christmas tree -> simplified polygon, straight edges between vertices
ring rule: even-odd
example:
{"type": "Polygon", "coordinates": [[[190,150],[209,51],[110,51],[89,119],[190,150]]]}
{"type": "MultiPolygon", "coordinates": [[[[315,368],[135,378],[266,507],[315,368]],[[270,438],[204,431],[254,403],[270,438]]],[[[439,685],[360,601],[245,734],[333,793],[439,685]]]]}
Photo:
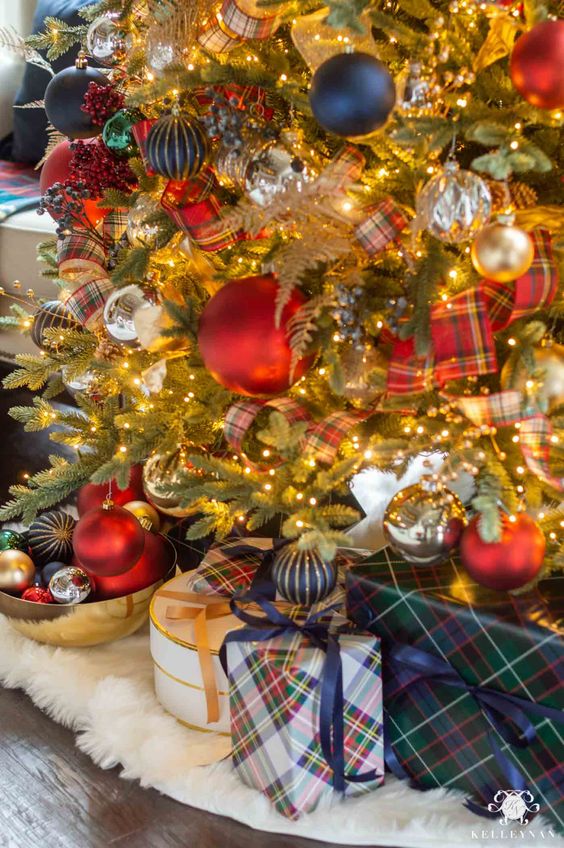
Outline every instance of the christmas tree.
{"type": "Polygon", "coordinates": [[[444,463],[429,485],[404,494],[389,512],[388,533],[402,550],[396,529],[423,500],[439,506],[442,555],[457,546],[467,512],[448,488],[463,473],[473,476],[472,521],[461,536],[469,569],[495,546],[496,558],[516,545],[528,550],[528,568],[508,588],[516,588],[539,574],[545,537],[544,569],[562,567],[564,388],[563,307],[558,289],[557,250],[564,222],[561,210],[564,24],[542,0],[328,0],[327,4],[262,0],[103,0],[83,9],[84,26],[71,27],[50,18],[44,33],[30,37],[24,47],[30,60],[53,59],[78,42],[82,51],[76,65],[52,78],[44,102],[53,131],[42,174],[43,210],[58,220],[57,237],[39,245],[39,256],[59,293],[34,314],[18,305],[5,323],[30,331],[42,352],[18,357],[18,367],[4,382],[8,388],[26,386],[38,393],[32,405],[11,410],[28,431],[57,426],[50,438],[77,449],[74,461],[53,457],[50,467],[13,489],[0,517],[29,520],[88,482],[126,487],[132,467],[144,463],[145,495],[169,516],[190,517],[188,537],[225,536],[238,526],[251,534],[280,515],[282,536],[330,561],[360,513],[343,500],[353,475],[370,466],[402,474],[412,459],[424,452],[443,454],[444,463]],[[65,387],[74,393],[78,409],[58,409],[51,402],[65,387]]]}

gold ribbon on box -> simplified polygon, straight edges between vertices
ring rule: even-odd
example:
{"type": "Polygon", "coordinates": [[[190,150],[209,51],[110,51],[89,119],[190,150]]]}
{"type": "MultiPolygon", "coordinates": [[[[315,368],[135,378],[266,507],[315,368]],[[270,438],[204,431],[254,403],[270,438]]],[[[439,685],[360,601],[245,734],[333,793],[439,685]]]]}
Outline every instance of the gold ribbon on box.
{"type": "Polygon", "coordinates": [[[212,652],[209,641],[208,621],[232,615],[229,600],[219,596],[160,589],[155,596],[183,602],[183,605],[169,605],[166,610],[166,618],[175,621],[194,621],[194,629],[195,647],[197,652],[206,700],[207,714],[207,724],[219,722],[219,694],[212,657],[212,652]],[[190,603],[194,606],[184,606],[190,603]]]}

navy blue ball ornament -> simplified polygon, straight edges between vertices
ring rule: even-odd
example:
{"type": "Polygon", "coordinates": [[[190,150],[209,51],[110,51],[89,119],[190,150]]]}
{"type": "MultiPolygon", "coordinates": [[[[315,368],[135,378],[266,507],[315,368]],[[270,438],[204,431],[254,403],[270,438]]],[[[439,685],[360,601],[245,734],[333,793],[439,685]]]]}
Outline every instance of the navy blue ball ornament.
{"type": "Polygon", "coordinates": [[[41,565],[49,563],[53,561],[70,562],[73,554],[72,538],[76,521],[73,517],[60,510],[54,510],[45,513],[34,520],[30,526],[28,533],[29,542],[34,562],[41,565]]]}
{"type": "Polygon", "coordinates": [[[294,545],[286,545],[277,552],[274,559],[271,576],[278,593],[285,599],[295,605],[310,606],[317,603],[329,595],[335,587],[337,578],[337,566],[333,563],[325,561],[316,551],[302,551],[294,545]]]}
{"type": "Polygon", "coordinates": [[[368,135],[384,125],[395,104],[396,95],[394,82],[386,66],[372,55],[362,52],[353,52],[334,55],[319,66],[312,79],[309,95],[310,103],[314,115],[319,124],[327,131],[346,138],[368,135]]]}
{"type": "Polygon", "coordinates": [[[64,69],[53,77],[46,88],[44,100],[46,114],[50,122],[59,132],[72,139],[85,139],[99,135],[103,127],[93,124],[90,114],[82,110],[85,95],[91,81],[101,86],[110,85],[107,77],[98,70],[89,67],[86,58],[80,54],[74,65],[64,69]]]}
{"type": "Polygon", "coordinates": [[[55,574],[63,568],[67,567],[68,563],[58,561],[54,561],[49,563],[42,568],[40,573],[41,575],[42,584],[46,587],[48,586],[51,579],[55,574]]]}
{"type": "Polygon", "coordinates": [[[196,175],[203,167],[208,150],[207,139],[204,129],[197,119],[189,118],[173,113],[162,117],[153,125],[147,137],[146,148],[147,158],[151,168],[157,173],[170,179],[177,180],[187,179],[196,175]]]}
{"type": "Polygon", "coordinates": [[[32,339],[35,344],[42,349],[47,351],[53,348],[55,343],[51,344],[44,334],[46,330],[63,330],[80,328],[80,325],[74,316],[66,306],[59,301],[48,301],[40,306],[33,317],[33,322],[30,333],[32,339]]]}

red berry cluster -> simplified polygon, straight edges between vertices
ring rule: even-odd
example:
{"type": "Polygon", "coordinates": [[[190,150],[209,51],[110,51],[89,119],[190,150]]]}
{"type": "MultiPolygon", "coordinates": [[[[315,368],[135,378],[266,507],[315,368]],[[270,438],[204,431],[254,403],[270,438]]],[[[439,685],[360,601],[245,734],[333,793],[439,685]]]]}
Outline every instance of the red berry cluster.
{"type": "Polygon", "coordinates": [[[116,112],[124,107],[125,99],[123,95],[111,86],[103,86],[99,85],[95,82],[90,82],[83,99],[82,111],[90,115],[93,124],[97,126],[103,126],[109,118],[113,116],[116,112]]]}
{"type": "Polygon", "coordinates": [[[112,188],[127,192],[131,190],[136,179],[126,160],[117,158],[105,145],[99,138],[87,143],[80,141],[73,142],[73,156],[69,165],[71,179],[76,182],[82,182],[92,197],[100,197],[105,189],[112,188]]]}

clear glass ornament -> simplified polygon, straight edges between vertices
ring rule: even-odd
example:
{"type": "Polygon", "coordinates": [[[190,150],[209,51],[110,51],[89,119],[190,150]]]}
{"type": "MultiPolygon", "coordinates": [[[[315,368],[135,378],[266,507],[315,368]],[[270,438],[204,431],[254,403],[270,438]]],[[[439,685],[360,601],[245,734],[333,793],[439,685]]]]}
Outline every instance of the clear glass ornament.
{"type": "Polygon", "coordinates": [[[134,315],[138,309],[148,304],[153,305],[156,299],[155,293],[150,289],[144,288],[135,284],[117,290],[111,294],[106,302],[104,310],[104,323],[107,331],[112,340],[127,346],[139,346],[138,332],[135,326],[134,315]]]}
{"type": "Polygon", "coordinates": [[[55,601],[61,604],[75,604],[80,603],[88,597],[92,589],[92,585],[87,573],[83,569],[72,566],[63,567],[53,575],[49,582],[49,589],[55,601]]]}
{"type": "Polygon", "coordinates": [[[88,54],[100,64],[109,67],[124,61],[133,43],[133,38],[118,22],[119,16],[115,13],[110,13],[96,18],[89,27],[86,38],[86,49],[88,54]]]}
{"type": "Polygon", "coordinates": [[[300,156],[301,149],[297,135],[288,131],[278,140],[267,140],[259,136],[249,139],[243,148],[232,148],[222,144],[216,160],[216,169],[222,180],[243,191],[258,205],[264,207],[286,191],[291,185],[299,191],[303,185],[315,178],[316,173],[309,163],[300,156]]]}
{"type": "Polygon", "coordinates": [[[447,243],[458,243],[472,239],[489,220],[492,202],[490,191],[485,181],[473,172],[461,169],[456,161],[448,160],[441,172],[430,180],[423,188],[417,198],[417,216],[423,227],[440,240],[447,243]]]}
{"type": "Polygon", "coordinates": [[[340,357],[345,379],[343,396],[358,408],[365,408],[375,400],[377,396],[386,390],[388,363],[385,355],[370,345],[364,345],[360,348],[352,345],[344,349],[340,357]]]}
{"type": "Polygon", "coordinates": [[[127,237],[129,242],[132,247],[154,247],[159,231],[158,224],[148,222],[147,220],[161,209],[159,202],[148,195],[141,195],[137,200],[135,206],[130,209],[128,215],[126,231],[127,237]]]}
{"type": "Polygon", "coordinates": [[[96,377],[93,373],[88,371],[78,376],[71,377],[69,374],[70,372],[69,366],[62,366],[61,371],[61,378],[64,385],[68,392],[72,395],[77,392],[83,393],[85,392],[89,393],[93,391],[96,381],[96,377]]]}
{"type": "Polygon", "coordinates": [[[152,38],[148,38],[146,48],[146,61],[149,68],[158,73],[163,71],[179,61],[179,57],[178,52],[174,44],[161,37],[155,36],[152,38]]]}

